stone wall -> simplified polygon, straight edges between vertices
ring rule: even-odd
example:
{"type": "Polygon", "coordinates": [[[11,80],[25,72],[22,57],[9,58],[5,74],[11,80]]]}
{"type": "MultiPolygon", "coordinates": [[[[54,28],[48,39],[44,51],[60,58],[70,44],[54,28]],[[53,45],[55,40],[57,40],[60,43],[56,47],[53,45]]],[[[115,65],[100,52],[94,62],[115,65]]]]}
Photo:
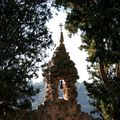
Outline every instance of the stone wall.
{"type": "Polygon", "coordinates": [[[46,102],[44,106],[38,107],[40,108],[36,111],[35,112],[35,120],[93,120],[93,118],[86,113],[80,111],[80,105],[78,105],[75,103],[73,103],[73,104],[68,101],[62,99],[60,100],[59,101],[54,103],[52,101],[51,103],[47,102],[46,102]]]}

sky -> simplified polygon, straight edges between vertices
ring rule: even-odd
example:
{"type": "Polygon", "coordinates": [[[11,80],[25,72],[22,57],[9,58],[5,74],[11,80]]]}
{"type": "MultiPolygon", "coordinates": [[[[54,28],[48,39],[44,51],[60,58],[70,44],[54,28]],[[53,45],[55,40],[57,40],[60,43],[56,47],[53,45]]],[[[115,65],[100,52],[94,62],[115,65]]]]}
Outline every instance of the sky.
{"type": "MultiPolygon", "coordinates": [[[[60,31],[60,26],[59,26],[61,22],[63,24],[63,28],[62,29],[64,38],[64,42],[66,49],[66,50],[69,54],[71,60],[73,60],[73,61],[76,65],[75,67],[77,68],[79,77],[81,78],[78,80],[80,83],[84,81],[88,81],[87,64],[86,60],[85,60],[87,56],[85,52],[80,50],[79,47],[81,44],[80,31],[79,33],[74,35],[70,38],[69,39],[68,33],[69,35],[68,30],[67,32],[64,28],[64,25],[66,17],[66,13],[64,11],[62,12],[58,12],[58,14],[57,16],[54,12],[53,14],[53,18],[47,23],[47,25],[49,29],[52,33],[52,38],[54,42],[56,45],[56,47],[58,47],[60,43],[59,44],[60,39],[60,35],[61,29],[60,31]]],[[[32,82],[39,82],[43,80],[41,73],[42,74],[41,69],[40,68],[39,74],[38,72],[39,78],[33,80],[35,81],[32,82]]],[[[50,52],[50,57],[48,59],[50,60],[52,56],[52,55],[56,48],[54,50],[50,52]]]]}

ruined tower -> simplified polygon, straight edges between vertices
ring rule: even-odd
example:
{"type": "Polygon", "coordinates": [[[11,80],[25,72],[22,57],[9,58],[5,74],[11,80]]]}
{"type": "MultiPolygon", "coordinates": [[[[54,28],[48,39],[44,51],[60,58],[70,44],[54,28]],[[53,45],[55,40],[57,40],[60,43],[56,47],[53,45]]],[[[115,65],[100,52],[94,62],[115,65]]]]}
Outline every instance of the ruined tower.
{"type": "Polygon", "coordinates": [[[81,106],[77,104],[76,96],[77,98],[77,93],[75,85],[77,79],[79,78],[77,70],[73,61],[71,60],[68,52],[66,52],[66,47],[65,49],[63,33],[61,30],[60,39],[60,44],[56,49],[51,60],[50,60],[45,69],[43,69],[43,73],[44,81],[46,81],[47,85],[46,95],[46,99],[44,105],[39,107],[37,117],[36,119],[39,120],[92,120],[92,118],[87,114],[83,112],[81,112],[80,107],[81,106]]]}

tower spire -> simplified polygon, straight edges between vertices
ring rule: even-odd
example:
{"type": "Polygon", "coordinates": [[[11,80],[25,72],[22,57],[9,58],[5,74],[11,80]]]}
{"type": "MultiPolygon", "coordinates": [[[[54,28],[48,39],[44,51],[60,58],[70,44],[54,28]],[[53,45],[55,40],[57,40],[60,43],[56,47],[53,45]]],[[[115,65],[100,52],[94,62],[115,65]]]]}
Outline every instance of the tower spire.
{"type": "Polygon", "coordinates": [[[59,25],[61,30],[60,41],[61,44],[63,44],[64,40],[62,29],[63,25],[61,22],[60,25],[59,25]]]}

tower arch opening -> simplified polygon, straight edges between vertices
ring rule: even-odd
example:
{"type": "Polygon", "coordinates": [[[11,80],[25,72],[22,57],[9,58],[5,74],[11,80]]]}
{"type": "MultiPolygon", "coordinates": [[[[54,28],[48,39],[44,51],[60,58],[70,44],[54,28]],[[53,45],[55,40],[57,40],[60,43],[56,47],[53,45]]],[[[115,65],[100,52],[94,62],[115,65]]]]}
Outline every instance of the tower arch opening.
{"type": "Polygon", "coordinates": [[[60,79],[59,82],[58,88],[59,94],[59,99],[69,100],[68,99],[68,88],[67,87],[64,79],[60,79]]]}

